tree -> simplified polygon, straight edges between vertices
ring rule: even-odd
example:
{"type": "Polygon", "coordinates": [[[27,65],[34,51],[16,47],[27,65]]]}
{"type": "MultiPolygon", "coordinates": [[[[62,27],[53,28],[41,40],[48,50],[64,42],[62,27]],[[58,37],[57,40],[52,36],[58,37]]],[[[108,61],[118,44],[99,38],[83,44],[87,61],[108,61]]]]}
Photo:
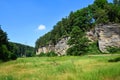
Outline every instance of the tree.
{"type": "MultiPolygon", "coordinates": [[[[63,18],[62,19],[62,20],[58,22],[50,32],[39,38],[36,42],[36,50],[40,47],[41,47],[45,46],[49,44],[56,45],[56,44],[61,38],[65,37],[69,37],[70,34],[71,36],[71,32],[75,26],[78,26],[80,28],[81,32],[82,33],[83,33],[90,30],[94,28],[96,24],[100,24],[115,23],[120,23],[120,6],[116,4],[120,4],[120,0],[114,0],[114,4],[110,3],[109,4],[107,0],[94,0],[94,3],[93,4],[88,6],[88,7],[78,10],[74,12],[71,12],[67,17],[63,18]]],[[[70,47],[73,48],[68,50],[72,50],[75,51],[75,47],[70,47]]],[[[80,40],[77,38],[76,38],[76,39],[80,40]]],[[[75,41],[74,39],[73,42],[75,41]]]]}
{"type": "Polygon", "coordinates": [[[6,32],[5,32],[1,29],[1,25],[0,28],[0,45],[4,44],[8,44],[8,40],[6,32]]]}
{"type": "Polygon", "coordinates": [[[120,7],[120,0],[113,0],[113,2],[115,5],[119,5],[120,7]]]}
{"type": "Polygon", "coordinates": [[[89,30],[93,24],[92,21],[92,16],[91,12],[89,8],[83,8],[83,9],[76,11],[75,14],[76,16],[74,24],[75,26],[79,26],[80,28],[81,29],[85,31],[89,30]]]}
{"type": "Polygon", "coordinates": [[[8,48],[8,40],[6,32],[4,32],[1,28],[0,26],[0,60],[5,61],[9,60],[10,55],[10,51],[9,53],[7,46],[8,48]]]}
{"type": "Polygon", "coordinates": [[[67,50],[67,54],[70,55],[76,55],[74,56],[80,55],[87,52],[88,41],[90,41],[85,37],[85,33],[77,26],[73,26],[75,27],[73,28],[71,34],[70,35],[70,39],[68,41],[68,45],[72,46],[67,50]]]}
{"type": "Polygon", "coordinates": [[[120,6],[112,4],[110,4],[106,6],[105,12],[106,12],[109,19],[109,22],[113,22],[118,23],[120,22],[120,6]]]}
{"type": "Polygon", "coordinates": [[[100,8],[104,9],[102,8],[104,8],[106,4],[108,4],[107,0],[95,0],[94,3],[95,4],[100,8]]]}
{"type": "Polygon", "coordinates": [[[10,46],[10,44],[8,40],[6,32],[4,32],[1,28],[0,26],[0,60],[5,61],[18,59],[17,58],[16,54],[13,53],[14,48],[13,50],[12,46],[10,46]]]}
{"type": "Polygon", "coordinates": [[[100,24],[98,23],[108,23],[109,21],[107,13],[104,9],[99,8],[97,9],[96,9],[94,14],[94,18],[96,22],[96,23],[100,24]]]}
{"type": "Polygon", "coordinates": [[[6,46],[7,45],[0,45],[0,60],[4,61],[8,61],[10,58],[10,54],[11,54],[8,50],[6,46]]]}

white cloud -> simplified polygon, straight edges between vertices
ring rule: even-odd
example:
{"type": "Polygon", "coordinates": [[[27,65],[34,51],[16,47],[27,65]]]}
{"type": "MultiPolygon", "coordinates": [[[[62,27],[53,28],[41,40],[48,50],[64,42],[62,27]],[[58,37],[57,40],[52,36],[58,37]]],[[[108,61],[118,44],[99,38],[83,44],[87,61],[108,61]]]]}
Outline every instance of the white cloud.
{"type": "Polygon", "coordinates": [[[41,24],[41,25],[38,26],[38,30],[45,30],[46,28],[46,26],[41,24]]]}

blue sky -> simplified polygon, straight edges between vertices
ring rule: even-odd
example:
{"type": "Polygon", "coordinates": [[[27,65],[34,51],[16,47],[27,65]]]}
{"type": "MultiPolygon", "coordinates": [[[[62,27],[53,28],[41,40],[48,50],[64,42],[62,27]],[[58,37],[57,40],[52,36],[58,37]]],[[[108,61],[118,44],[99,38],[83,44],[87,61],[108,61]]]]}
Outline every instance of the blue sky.
{"type": "MultiPolygon", "coordinates": [[[[94,0],[0,0],[0,25],[2,25],[2,29],[8,34],[8,39],[9,37],[10,41],[19,43],[26,44],[31,46],[35,46],[35,41],[41,36],[53,29],[53,26],[59,21],[63,18],[67,16],[68,16],[71,11],[75,11],[84,7],[86,7],[94,2],[94,0]]],[[[113,1],[111,0],[107,0],[111,2],[113,1]]]]}

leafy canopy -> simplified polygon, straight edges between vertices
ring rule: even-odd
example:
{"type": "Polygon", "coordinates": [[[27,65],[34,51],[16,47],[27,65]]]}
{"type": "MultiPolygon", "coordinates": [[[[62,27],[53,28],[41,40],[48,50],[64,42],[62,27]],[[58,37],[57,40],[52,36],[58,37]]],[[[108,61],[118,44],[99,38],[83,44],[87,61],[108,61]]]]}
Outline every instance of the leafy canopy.
{"type": "Polygon", "coordinates": [[[71,33],[70,34],[70,39],[68,41],[68,45],[72,46],[67,50],[67,54],[70,55],[76,55],[74,56],[80,55],[87,52],[88,43],[89,41],[85,36],[84,32],[77,26],[74,26],[71,33]]]}

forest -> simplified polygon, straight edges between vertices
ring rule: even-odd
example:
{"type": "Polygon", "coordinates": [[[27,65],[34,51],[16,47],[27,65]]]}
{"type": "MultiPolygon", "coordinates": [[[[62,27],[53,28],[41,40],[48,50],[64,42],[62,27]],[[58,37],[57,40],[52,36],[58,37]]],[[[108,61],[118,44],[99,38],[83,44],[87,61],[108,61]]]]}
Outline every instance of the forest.
{"type": "Polygon", "coordinates": [[[97,42],[92,43],[94,44],[89,44],[88,45],[89,41],[85,36],[85,32],[90,30],[90,29],[94,28],[96,24],[101,24],[116,23],[120,23],[120,1],[118,0],[113,0],[113,3],[108,3],[108,1],[106,0],[95,0],[93,4],[89,5],[86,7],[82,9],[75,11],[76,12],[71,11],[69,15],[67,17],[60,19],[62,20],[56,23],[58,24],[54,25],[53,30],[52,30],[44,35],[38,39],[37,40],[35,44],[35,49],[32,47],[25,45],[13,42],[10,42],[7,36],[7,33],[3,31],[1,27],[0,28],[0,60],[4,61],[13,60],[17,59],[17,57],[30,57],[35,55],[35,51],[39,48],[50,44],[53,45],[55,45],[61,38],[66,37],[70,37],[70,40],[68,41],[68,45],[72,46],[67,51],[68,55],[80,55],[84,53],[95,51],[96,53],[100,53],[100,51],[98,49],[97,42]],[[94,51],[93,49],[94,47],[94,51]]]}
{"type": "Polygon", "coordinates": [[[5,61],[12,60],[16,60],[18,56],[19,57],[30,57],[35,55],[34,52],[35,54],[34,50],[34,47],[29,46],[18,43],[12,42],[10,42],[7,36],[7,33],[2,30],[2,28],[0,28],[0,60],[5,61]]]}
{"type": "MultiPolygon", "coordinates": [[[[86,36],[86,32],[92,30],[90,29],[94,29],[96,25],[102,24],[103,25],[111,23],[114,24],[114,23],[119,25],[120,23],[120,0],[113,0],[113,3],[108,3],[108,1],[106,0],[94,0],[94,3],[82,9],[75,11],[71,11],[69,15],[67,17],[63,18],[54,25],[53,30],[38,38],[35,44],[35,48],[24,44],[13,42],[10,41],[6,32],[3,30],[1,24],[0,27],[0,80],[120,80],[120,47],[116,48],[117,47],[111,47],[107,50],[111,53],[107,53],[101,54],[101,53],[98,47],[98,41],[91,42],[86,36]],[[66,43],[70,46],[66,52],[66,56],[59,56],[53,51],[47,53],[49,54],[41,53],[40,54],[40,55],[35,54],[37,50],[41,47],[44,47],[48,45],[56,45],[60,39],[68,37],[69,37],[69,39],[66,43]],[[118,50],[119,52],[114,54],[114,52],[117,52],[118,50]]],[[[120,30],[117,28],[119,33],[120,30]]]]}
{"type": "Polygon", "coordinates": [[[68,45],[73,46],[71,45],[75,45],[69,49],[68,50],[67,52],[76,53],[73,51],[76,51],[78,55],[79,54],[86,53],[86,51],[90,52],[91,51],[85,48],[87,47],[91,47],[91,45],[94,46],[94,47],[99,54],[99,51],[97,47],[98,47],[96,42],[90,45],[84,41],[86,41],[89,42],[87,38],[85,38],[85,32],[86,32],[94,28],[96,26],[94,25],[101,24],[116,23],[120,23],[120,1],[118,0],[113,0],[113,3],[108,3],[108,1],[106,0],[95,0],[93,4],[89,5],[86,7],[82,9],[75,11],[76,12],[71,11],[69,15],[66,17],[61,19],[61,21],[58,21],[56,25],[55,24],[53,29],[54,30],[52,30],[41,37],[37,39],[35,48],[36,50],[41,47],[49,45],[49,44],[54,45],[62,38],[65,37],[70,37],[72,38],[68,41],[68,45]],[[74,42],[77,38],[78,41],[76,43],[74,42]],[[81,48],[83,50],[77,49],[81,47],[81,48]],[[81,41],[81,43],[77,43],[81,41]],[[81,51],[83,52],[80,52],[81,51]]]}

